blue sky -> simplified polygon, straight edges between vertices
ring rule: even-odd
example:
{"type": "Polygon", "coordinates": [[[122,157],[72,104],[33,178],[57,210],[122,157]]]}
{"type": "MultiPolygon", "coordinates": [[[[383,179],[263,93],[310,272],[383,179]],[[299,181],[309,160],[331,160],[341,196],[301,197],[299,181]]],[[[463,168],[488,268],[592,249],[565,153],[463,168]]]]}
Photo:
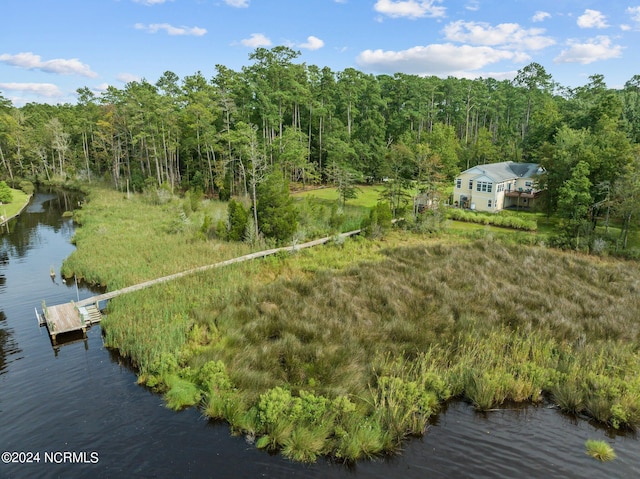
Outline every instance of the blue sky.
{"type": "Polygon", "coordinates": [[[620,87],[640,70],[640,0],[294,0],[2,0],[0,39],[0,93],[19,107],[27,102],[75,103],[75,89],[86,86],[98,93],[110,85],[121,88],[129,81],[145,79],[153,83],[168,69],[182,78],[200,71],[208,79],[214,75],[216,63],[237,70],[250,63],[248,56],[256,48],[286,45],[302,52],[299,61],[339,71],[349,67],[375,74],[399,72],[443,76],[513,78],[517,71],[532,62],[538,62],[563,86],[573,87],[585,84],[591,74],[603,74],[609,87],[620,87]]]}

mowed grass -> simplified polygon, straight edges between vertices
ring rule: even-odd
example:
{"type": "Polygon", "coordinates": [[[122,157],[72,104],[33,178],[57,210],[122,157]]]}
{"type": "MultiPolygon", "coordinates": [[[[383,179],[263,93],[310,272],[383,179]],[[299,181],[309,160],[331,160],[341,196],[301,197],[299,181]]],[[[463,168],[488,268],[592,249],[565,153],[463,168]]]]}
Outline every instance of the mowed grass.
{"type": "MultiPolygon", "coordinates": [[[[346,205],[354,207],[371,208],[377,204],[384,189],[383,185],[359,185],[356,198],[347,200],[346,205]]],[[[300,198],[311,197],[328,202],[338,202],[339,198],[339,194],[336,188],[332,187],[327,187],[297,192],[292,195],[295,198],[300,198]]]]}
{"type": "Polygon", "coordinates": [[[12,193],[12,199],[11,203],[4,204],[0,204],[0,216],[2,216],[6,219],[11,218],[18,214],[25,206],[29,199],[29,195],[20,190],[11,189],[12,193]]]}

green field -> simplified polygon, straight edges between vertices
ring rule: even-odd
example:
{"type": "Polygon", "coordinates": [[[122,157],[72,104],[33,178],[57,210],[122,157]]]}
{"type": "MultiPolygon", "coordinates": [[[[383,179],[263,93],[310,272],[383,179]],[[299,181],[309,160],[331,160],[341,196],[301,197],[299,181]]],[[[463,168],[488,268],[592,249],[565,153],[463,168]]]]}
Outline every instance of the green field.
{"type": "MultiPolygon", "coordinates": [[[[384,189],[383,185],[358,185],[357,198],[347,200],[346,205],[354,207],[371,208],[377,204],[384,189]]],[[[297,192],[293,194],[293,198],[306,198],[311,197],[328,202],[338,202],[339,197],[337,189],[333,187],[327,187],[297,192]]]]}

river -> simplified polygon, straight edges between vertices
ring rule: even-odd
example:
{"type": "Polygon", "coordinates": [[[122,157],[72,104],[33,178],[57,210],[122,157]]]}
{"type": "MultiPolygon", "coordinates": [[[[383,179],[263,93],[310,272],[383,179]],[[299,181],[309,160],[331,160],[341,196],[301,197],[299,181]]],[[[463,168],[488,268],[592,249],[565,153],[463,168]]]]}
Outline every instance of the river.
{"type": "Polygon", "coordinates": [[[177,413],[165,408],[161,397],[136,384],[136,375],[118,355],[103,346],[100,325],[90,328],[86,339],[53,349],[45,328],[39,328],[33,311],[44,299],[49,306],[91,296],[94,292],[71,281],[62,284],[59,274],[60,264],[74,249],[70,241],[75,229],[72,221],[60,214],[78,201],[72,195],[58,192],[36,194],[27,210],[11,224],[11,232],[0,235],[0,453],[10,452],[9,463],[0,462],[0,478],[251,478],[447,478],[451,477],[524,478],[640,478],[640,441],[633,433],[619,434],[594,426],[584,419],[572,419],[547,406],[532,406],[479,414],[463,402],[453,402],[432,422],[424,438],[408,440],[401,456],[362,462],[350,467],[324,460],[312,465],[297,464],[259,450],[243,438],[231,436],[226,425],[210,423],[194,408],[177,413]],[[619,456],[613,462],[599,463],[585,454],[586,439],[607,440],[619,456]],[[51,267],[58,273],[54,281],[48,276],[51,267]]]}

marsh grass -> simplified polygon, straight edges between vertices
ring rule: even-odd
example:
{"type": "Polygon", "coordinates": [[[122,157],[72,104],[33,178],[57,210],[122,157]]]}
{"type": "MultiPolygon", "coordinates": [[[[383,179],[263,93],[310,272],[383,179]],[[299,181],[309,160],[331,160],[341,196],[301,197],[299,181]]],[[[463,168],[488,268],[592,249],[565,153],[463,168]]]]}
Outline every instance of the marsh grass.
{"type": "Polygon", "coordinates": [[[616,458],[616,454],[613,448],[609,444],[604,441],[591,440],[587,440],[585,444],[587,454],[596,459],[603,462],[612,460],[616,458]]]}
{"type": "Polygon", "coordinates": [[[204,240],[201,229],[207,215],[214,219],[226,216],[226,204],[214,201],[204,201],[197,211],[193,211],[190,201],[173,198],[160,205],[152,204],[141,195],[133,195],[128,198],[120,193],[111,190],[96,188],[91,191],[88,200],[81,210],[76,211],[74,219],[83,226],[77,229],[73,241],[78,245],[90,243],[92,247],[76,249],[63,263],[62,274],[67,277],[75,275],[81,280],[115,289],[248,253],[250,248],[242,243],[226,243],[204,240]]]}
{"type": "MultiPolygon", "coordinates": [[[[404,437],[421,434],[440,403],[454,397],[465,398],[483,411],[509,401],[538,401],[545,394],[570,413],[587,414],[616,428],[636,427],[640,422],[640,356],[636,347],[640,337],[640,273],[635,263],[587,257],[534,246],[525,246],[484,234],[476,239],[459,237],[429,238],[392,232],[379,242],[356,239],[198,274],[113,299],[103,326],[108,346],[117,348],[137,366],[142,382],[163,392],[177,405],[196,401],[198,395],[183,382],[191,382],[201,394],[204,415],[229,422],[233,431],[257,436],[256,446],[281,451],[295,460],[310,461],[325,453],[347,462],[398,450],[404,437]]],[[[102,279],[115,277],[126,284],[138,277],[154,276],[160,258],[173,258],[173,267],[162,266],[162,273],[235,254],[223,244],[195,240],[189,230],[169,234],[164,226],[174,210],[166,204],[154,206],[159,229],[141,239],[108,254],[128,256],[137,248],[162,251],[150,262],[130,259],[132,272],[107,272],[88,252],[101,248],[100,227],[108,232],[121,218],[105,206],[99,214],[112,220],[84,219],[94,233],[78,236],[78,269],[102,279]]]]}

